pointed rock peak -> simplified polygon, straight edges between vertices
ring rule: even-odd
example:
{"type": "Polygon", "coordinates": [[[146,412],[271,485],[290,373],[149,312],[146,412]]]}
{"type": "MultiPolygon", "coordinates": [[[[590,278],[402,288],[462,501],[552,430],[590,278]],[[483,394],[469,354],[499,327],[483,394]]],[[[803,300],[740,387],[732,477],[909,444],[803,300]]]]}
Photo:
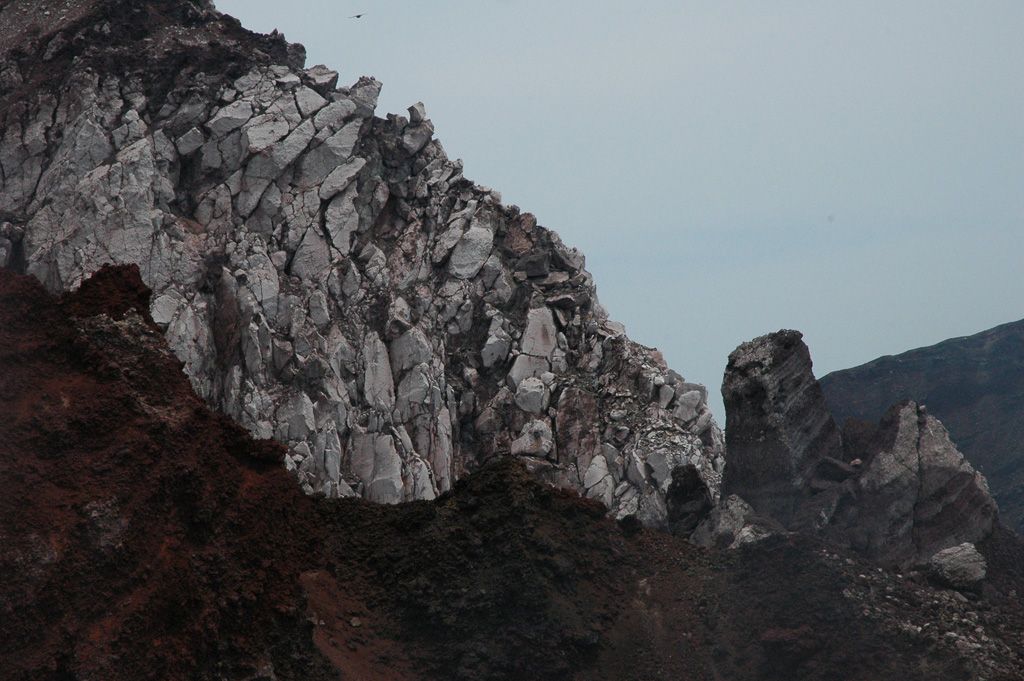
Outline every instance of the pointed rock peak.
{"type": "Polygon", "coordinates": [[[823,457],[842,460],[842,442],[839,430],[829,414],[824,396],[813,375],[810,353],[799,331],[783,330],[743,344],[730,354],[722,389],[727,415],[726,440],[727,465],[723,483],[723,493],[740,495],[758,511],[772,516],[787,525],[793,520],[797,507],[810,496],[813,470],[823,457]]]}
{"type": "MultiPolygon", "coordinates": [[[[741,345],[730,357],[722,389],[727,413],[726,450],[723,495],[738,495],[756,511],[780,521],[787,529],[815,532],[849,547],[880,564],[904,569],[926,563],[938,551],[966,542],[980,542],[991,534],[998,513],[984,477],[972,468],[952,442],[945,427],[922,406],[908,399],[892,405],[879,425],[850,419],[844,434],[829,415],[825,397],[813,375],[809,352],[798,331],[780,331],[741,345]]],[[[725,515],[712,515],[697,537],[716,536],[724,531],[725,515]]]]}

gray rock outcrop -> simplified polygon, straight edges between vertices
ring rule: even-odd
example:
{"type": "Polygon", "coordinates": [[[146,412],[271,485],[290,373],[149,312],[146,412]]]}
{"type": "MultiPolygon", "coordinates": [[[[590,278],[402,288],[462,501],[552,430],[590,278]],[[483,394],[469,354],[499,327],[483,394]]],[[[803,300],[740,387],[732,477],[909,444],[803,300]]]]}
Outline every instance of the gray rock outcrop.
{"type": "MultiPolygon", "coordinates": [[[[337,74],[324,67],[301,68],[301,47],[264,37],[266,52],[249,50],[239,27],[210,9],[196,9],[170,41],[159,26],[149,28],[160,39],[122,45],[125,61],[143,60],[137,70],[92,69],[89,62],[92,26],[79,27],[45,88],[5,90],[0,118],[5,134],[0,144],[0,255],[5,266],[32,274],[53,291],[72,290],[104,263],[136,263],[153,294],[151,310],[200,396],[257,435],[287,444],[286,465],[307,493],[358,495],[384,502],[434,498],[483,461],[512,451],[545,480],[603,501],[617,518],[635,513],[651,525],[667,527],[671,472],[692,465],[711,498],[718,499],[724,441],[701,392],[667,367],[658,352],[629,341],[600,304],[582,255],[499,195],[464,178],[460,161],[448,160],[419,102],[404,116],[373,117],[380,83],[368,77],[338,89],[337,74]],[[217,39],[224,62],[182,61],[178,51],[217,39]]],[[[0,68],[18,71],[11,52],[0,68]]]]}
{"type": "Polygon", "coordinates": [[[798,331],[782,331],[742,344],[730,354],[722,389],[727,415],[726,429],[728,453],[723,492],[740,496],[760,512],[770,515],[786,525],[792,524],[797,508],[812,495],[811,483],[815,467],[823,457],[842,458],[842,444],[840,432],[830,416],[821,390],[813,376],[809,351],[798,331]]]}
{"type": "Polygon", "coordinates": [[[958,446],[975,468],[984,471],[999,507],[1001,520],[1018,533],[1024,535],[1024,439],[1020,435],[1024,430],[1024,319],[966,337],[949,339],[935,345],[881,358],[860,366],[831,373],[821,378],[821,384],[836,422],[843,425],[849,418],[878,421],[892,403],[905,399],[927,404],[930,412],[942,421],[958,446]]]}
{"type": "MultiPolygon", "coordinates": [[[[977,543],[990,535],[999,514],[984,477],[973,468],[956,448],[944,427],[922,406],[908,400],[892,406],[879,425],[854,421],[842,433],[829,415],[825,398],[813,375],[809,352],[797,331],[780,331],[741,345],[731,356],[723,385],[727,414],[727,463],[722,492],[748,503],[753,512],[775,519],[788,529],[817,533],[852,548],[877,563],[902,568],[922,564],[938,552],[965,542],[977,543]]],[[[721,545],[733,542],[745,525],[749,514],[735,498],[727,508],[718,508],[693,535],[696,541],[721,545]]]]}
{"type": "Polygon", "coordinates": [[[987,572],[987,564],[984,557],[973,544],[967,542],[938,552],[929,560],[928,569],[931,577],[941,584],[963,591],[978,591],[985,579],[987,572]]]}

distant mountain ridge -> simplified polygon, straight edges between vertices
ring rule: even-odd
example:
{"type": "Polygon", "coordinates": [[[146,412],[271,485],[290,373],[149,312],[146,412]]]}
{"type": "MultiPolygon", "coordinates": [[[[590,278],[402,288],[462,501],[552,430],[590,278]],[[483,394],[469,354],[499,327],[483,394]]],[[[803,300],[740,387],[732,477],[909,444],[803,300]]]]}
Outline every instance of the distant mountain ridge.
{"type": "Polygon", "coordinates": [[[833,416],[840,425],[850,418],[877,421],[891,403],[908,398],[926,404],[930,412],[943,422],[961,451],[987,478],[1004,522],[1019,533],[1024,533],[1024,319],[998,326],[974,335],[950,339],[931,346],[880,358],[860,366],[830,373],[819,380],[833,416]]]}

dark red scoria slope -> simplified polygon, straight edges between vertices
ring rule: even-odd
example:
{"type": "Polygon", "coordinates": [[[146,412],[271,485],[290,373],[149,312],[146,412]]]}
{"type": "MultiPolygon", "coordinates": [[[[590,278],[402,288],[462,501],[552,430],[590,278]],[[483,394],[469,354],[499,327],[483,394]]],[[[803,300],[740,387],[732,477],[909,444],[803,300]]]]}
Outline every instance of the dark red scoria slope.
{"type": "Polygon", "coordinates": [[[248,678],[264,667],[310,673],[317,664],[301,603],[300,573],[321,556],[311,501],[303,497],[278,463],[284,453],[275,442],[256,442],[228,419],[212,414],[196,396],[162,340],[133,309],[148,297],[133,266],[107,270],[59,303],[32,279],[0,270],[0,633],[0,676],[8,680],[248,678]]]}
{"type": "Polygon", "coordinates": [[[986,598],[973,600],[882,572],[813,539],[782,535],[731,551],[709,552],[673,537],[610,521],[599,504],[538,483],[515,459],[502,459],[467,477],[436,501],[382,507],[357,499],[326,500],[304,497],[281,466],[282,450],[276,443],[254,441],[230,420],[212,413],[192,392],[179,364],[145,315],[148,296],[134,267],[107,268],[61,301],[51,297],[32,279],[0,270],[0,678],[5,681],[180,680],[417,681],[421,680],[673,681],[760,680],[910,681],[927,679],[1021,681],[1024,626],[1017,589],[1022,561],[1018,544],[1000,539],[985,548],[995,573],[986,598]]]}

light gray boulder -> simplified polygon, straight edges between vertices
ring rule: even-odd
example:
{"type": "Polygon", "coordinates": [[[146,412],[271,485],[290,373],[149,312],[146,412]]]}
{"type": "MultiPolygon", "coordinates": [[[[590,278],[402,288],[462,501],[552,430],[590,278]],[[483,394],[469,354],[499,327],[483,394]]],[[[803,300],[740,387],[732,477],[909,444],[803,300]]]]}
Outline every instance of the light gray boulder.
{"type": "Polygon", "coordinates": [[[489,256],[493,246],[493,233],[487,228],[472,225],[460,238],[454,247],[449,260],[448,270],[451,275],[460,279],[470,279],[476,276],[489,256]]]}
{"type": "Polygon", "coordinates": [[[373,408],[382,412],[390,412],[395,406],[394,384],[389,355],[386,346],[377,334],[371,332],[367,337],[363,347],[363,359],[364,377],[363,390],[366,401],[373,408]]]}
{"type": "Polygon", "coordinates": [[[368,500],[382,503],[393,504],[403,501],[404,482],[402,478],[402,463],[392,437],[384,434],[356,432],[353,436],[351,450],[349,454],[349,465],[357,478],[363,481],[366,488],[364,495],[368,500]]]}
{"type": "Polygon", "coordinates": [[[550,394],[547,387],[541,379],[536,377],[528,377],[518,384],[515,396],[515,405],[529,414],[538,414],[546,410],[550,399],[550,394]]]}
{"type": "Polygon", "coordinates": [[[929,559],[927,566],[931,577],[942,584],[961,591],[980,591],[987,574],[987,563],[984,557],[972,543],[965,542],[956,546],[948,548],[938,552],[929,559]]]}
{"type": "Polygon", "coordinates": [[[523,455],[537,457],[545,457],[551,454],[553,449],[553,438],[550,426],[543,420],[534,420],[523,426],[519,437],[512,443],[511,450],[512,455],[523,455]]]}
{"type": "Polygon", "coordinates": [[[557,344],[557,331],[551,309],[545,306],[530,310],[521,343],[521,350],[523,354],[538,357],[542,357],[550,360],[557,344]]]}

